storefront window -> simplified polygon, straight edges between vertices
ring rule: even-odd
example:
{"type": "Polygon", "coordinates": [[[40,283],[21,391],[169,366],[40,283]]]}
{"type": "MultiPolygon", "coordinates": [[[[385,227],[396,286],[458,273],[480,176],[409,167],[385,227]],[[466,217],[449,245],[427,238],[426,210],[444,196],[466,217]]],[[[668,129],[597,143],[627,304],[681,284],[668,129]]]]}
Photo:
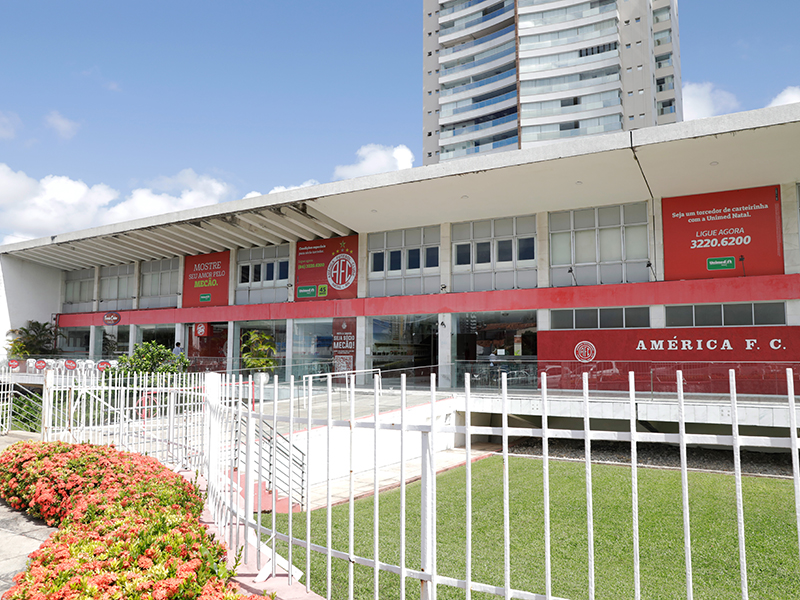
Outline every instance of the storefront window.
{"type": "Polygon", "coordinates": [[[298,377],[308,374],[317,374],[331,372],[333,359],[333,318],[324,318],[322,319],[314,319],[294,320],[293,328],[292,374],[298,377]]]}
{"type": "Polygon", "coordinates": [[[286,374],[278,368],[285,366],[286,350],[286,320],[276,320],[274,321],[253,321],[239,322],[235,324],[236,338],[238,341],[236,348],[237,353],[234,367],[234,371],[240,370],[245,371],[247,367],[242,358],[241,347],[249,331],[258,331],[270,336],[271,340],[275,347],[274,356],[273,356],[275,367],[270,372],[273,374],[278,374],[282,380],[286,374]]]}
{"type": "Polygon", "coordinates": [[[175,326],[172,324],[161,324],[157,325],[141,325],[138,327],[137,342],[155,342],[170,348],[174,348],[175,338],[175,326]]]}
{"type": "Polygon", "coordinates": [[[88,355],[90,342],[90,327],[76,327],[74,328],[61,328],[60,332],[63,336],[60,341],[60,346],[64,352],[71,354],[75,354],[83,356],[88,355]]]}
{"type": "Polygon", "coordinates": [[[395,316],[367,317],[367,368],[381,369],[382,377],[397,377],[405,371],[408,378],[415,378],[422,382],[427,379],[438,361],[438,342],[439,326],[438,315],[405,315],[395,316]]]}
{"type": "MultiPolygon", "coordinates": [[[[225,321],[220,323],[205,323],[195,324],[189,329],[188,341],[186,351],[193,371],[225,371],[227,367],[227,353],[228,325],[225,321]]],[[[174,346],[174,327],[173,330],[173,342],[170,347],[174,346]]]]}
{"type": "Polygon", "coordinates": [[[497,386],[504,371],[510,387],[527,387],[536,385],[537,324],[535,311],[510,311],[506,312],[461,313],[453,315],[453,370],[455,377],[454,386],[463,387],[465,375],[469,373],[472,386],[497,386]]]}

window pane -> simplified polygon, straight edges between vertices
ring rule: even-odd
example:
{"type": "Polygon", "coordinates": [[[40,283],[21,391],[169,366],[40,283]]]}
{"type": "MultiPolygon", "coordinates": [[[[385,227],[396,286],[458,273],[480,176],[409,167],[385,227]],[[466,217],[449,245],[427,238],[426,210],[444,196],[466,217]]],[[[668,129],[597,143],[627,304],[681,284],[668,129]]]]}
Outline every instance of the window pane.
{"type": "Polygon", "coordinates": [[[597,309],[577,309],[575,312],[575,329],[598,328],[598,313],[597,309]]]}
{"type": "Polygon", "coordinates": [[[170,273],[170,283],[169,294],[177,294],[179,285],[178,271],[173,269],[170,273]]]}
{"type": "Polygon", "coordinates": [[[570,220],[570,212],[563,212],[559,213],[550,213],[550,232],[559,231],[567,231],[571,229],[570,220]]]}
{"type": "Polygon", "coordinates": [[[649,307],[633,307],[631,308],[625,308],[625,327],[629,328],[646,327],[650,326],[649,312],[650,314],[649,307]]]}
{"type": "Polygon", "coordinates": [[[420,258],[421,252],[419,248],[415,248],[407,250],[407,269],[420,269],[420,258]]]}
{"type": "Polygon", "coordinates": [[[551,310],[551,329],[573,329],[573,310],[551,310]]]}
{"type": "Polygon", "coordinates": [[[513,249],[512,240],[498,240],[497,243],[497,262],[509,262],[513,260],[513,249]]]}
{"type": "Polygon", "coordinates": [[[402,247],[403,231],[392,231],[387,233],[386,237],[387,241],[387,247],[402,247]]]}
{"type": "Polygon", "coordinates": [[[481,242],[476,244],[476,264],[485,264],[491,262],[491,246],[490,242],[481,242]]]}
{"type": "Polygon", "coordinates": [[[522,261],[525,260],[533,260],[535,257],[535,238],[522,238],[518,239],[518,260],[522,261]]]}
{"type": "Polygon", "coordinates": [[[577,231],[575,234],[575,263],[592,263],[596,262],[596,230],[589,230],[585,231],[577,231]]]}
{"type": "Polygon", "coordinates": [[[440,240],[440,226],[436,226],[424,227],[423,241],[426,244],[438,243],[440,240]]]}
{"type": "Polygon", "coordinates": [[[132,279],[129,275],[128,277],[122,277],[119,279],[118,298],[128,298],[131,294],[129,291],[129,286],[132,279]]]}
{"type": "Polygon", "coordinates": [[[456,265],[467,265],[471,264],[471,257],[470,244],[458,244],[456,247],[456,265]]]}
{"type": "Polygon", "coordinates": [[[760,303],[754,304],[755,322],[756,325],[782,325],[786,323],[785,310],[785,303],[760,303]]]}
{"type": "Polygon", "coordinates": [[[613,261],[620,261],[622,258],[622,248],[620,230],[619,228],[608,228],[599,230],[600,250],[600,262],[613,261]]]}
{"type": "Polygon", "coordinates": [[[639,223],[647,223],[647,204],[645,202],[624,206],[624,219],[626,224],[639,223]]]}
{"type": "Polygon", "coordinates": [[[695,326],[718,326],[722,325],[722,316],[721,305],[698,305],[694,307],[695,311],[695,326]]]}
{"type": "Polygon", "coordinates": [[[264,280],[267,281],[273,281],[275,277],[275,263],[271,262],[265,264],[266,270],[264,280]]]}
{"type": "Polygon", "coordinates": [[[571,240],[571,234],[568,232],[551,234],[551,265],[564,265],[572,263],[571,240]]]}
{"type": "Polygon", "coordinates": [[[262,269],[262,265],[260,264],[257,264],[253,265],[253,276],[252,281],[255,282],[259,282],[261,281],[262,269]]]}
{"type": "Polygon", "coordinates": [[[377,252],[372,254],[372,272],[383,272],[384,268],[384,252],[377,252]]]}
{"type": "Polygon", "coordinates": [[[402,260],[402,252],[399,250],[394,250],[389,252],[389,271],[397,271],[401,270],[402,260]]]}
{"type": "Polygon", "coordinates": [[[625,249],[626,259],[644,259],[648,258],[647,229],[645,224],[640,226],[631,226],[625,227],[625,249]]]}
{"type": "Polygon", "coordinates": [[[425,268],[434,268],[439,266],[439,250],[438,246],[436,247],[429,247],[425,249],[425,268]]]}
{"type": "Polygon", "coordinates": [[[486,238],[491,237],[492,233],[491,226],[491,221],[473,222],[473,237],[477,239],[480,238],[486,238]]]}
{"type": "Polygon", "coordinates": [[[494,237],[512,236],[514,232],[513,229],[513,219],[510,218],[506,219],[499,219],[494,221],[494,237]]]}
{"type": "Polygon", "coordinates": [[[422,229],[418,228],[405,230],[405,239],[404,244],[407,246],[420,245],[422,242],[422,229]]]}
{"type": "Polygon", "coordinates": [[[249,283],[250,279],[250,265],[240,265],[240,274],[239,283],[244,284],[249,283]]]}
{"type": "Polygon", "coordinates": [[[368,248],[371,250],[383,249],[384,245],[384,233],[373,233],[368,235],[368,248]]]}
{"type": "Polygon", "coordinates": [[[620,213],[619,206],[615,206],[611,207],[607,207],[598,209],[598,217],[600,227],[619,225],[620,223],[620,213]]]}
{"type": "Polygon", "coordinates": [[[749,303],[744,304],[727,304],[723,305],[724,317],[724,323],[726,326],[733,325],[753,325],[753,317],[752,313],[753,309],[753,305],[749,303]]]}
{"type": "Polygon", "coordinates": [[[623,328],[623,308],[608,308],[606,309],[600,309],[600,328],[623,328]]]}
{"type": "Polygon", "coordinates": [[[278,267],[278,272],[279,270],[278,279],[281,280],[287,280],[289,272],[289,261],[280,261],[278,267]]]}
{"type": "Polygon", "coordinates": [[[170,271],[165,271],[160,274],[161,277],[159,295],[164,296],[169,295],[170,291],[170,271]]]}
{"type": "Polygon", "coordinates": [[[84,280],[80,282],[80,302],[88,302],[92,300],[92,293],[93,281],[84,280]]]}
{"type": "Polygon", "coordinates": [[[527,217],[517,217],[516,222],[517,229],[516,231],[517,235],[532,234],[536,233],[536,220],[535,216],[531,216],[527,217]]]}
{"type": "Polygon", "coordinates": [[[100,299],[112,299],[109,295],[109,284],[111,280],[110,278],[104,278],[100,280],[100,299]]]}
{"type": "Polygon", "coordinates": [[[693,306],[666,306],[666,326],[668,327],[693,326],[693,306]]]}
{"type": "Polygon", "coordinates": [[[471,236],[471,228],[470,223],[461,223],[459,224],[454,224],[452,227],[452,239],[455,241],[468,240],[471,236]]]}
{"type": "Polygon", "coordinates": [[[574,225],[575,229],[591,228],[595,227],[595,213],[594,209],[585,209],[587,210],[574,211],[573,215],[574,219],[574,225]]]}

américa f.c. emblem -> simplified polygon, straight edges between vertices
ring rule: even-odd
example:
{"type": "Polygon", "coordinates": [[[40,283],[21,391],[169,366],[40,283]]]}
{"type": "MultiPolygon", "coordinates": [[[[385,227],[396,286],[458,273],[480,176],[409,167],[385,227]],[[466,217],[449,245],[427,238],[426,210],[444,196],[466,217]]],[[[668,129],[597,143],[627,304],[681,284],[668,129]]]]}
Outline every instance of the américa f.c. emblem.
{"type": "Polygon", "coordinates": [[[341,253],[332,258],[328,266],[327,273],[327,278],[330,285],[337,290],[343,290],[349,287],[355,281],[357,270],[356,262],[351,255],[345,253],[341,253]]]}
{"type": "Polygon", "coordinates": [[[595,357],[597,352],[595,347],[590,341],[582,341],[575,345],[574,354],[577,360],[584,363],[591,362],[595,357]]]}

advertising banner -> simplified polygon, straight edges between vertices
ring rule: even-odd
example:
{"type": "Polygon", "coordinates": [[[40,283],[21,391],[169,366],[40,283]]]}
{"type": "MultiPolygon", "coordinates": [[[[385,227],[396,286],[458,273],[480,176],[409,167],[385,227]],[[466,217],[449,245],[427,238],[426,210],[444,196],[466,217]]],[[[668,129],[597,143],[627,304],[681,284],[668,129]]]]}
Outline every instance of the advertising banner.
{"type": "Polygon", "coordinates": [[[357,298],[357,269],[358,235],[351,236],[297,243],[296,264],[295,297],[297,301],[357,298]]]}
{"type": "Polygon", "coordinates": [[[782,326],[760,326],[756,327],[727,327],[647,329],[539,331],[537,335],[539,357],[538,371],[548,373],[548,386],[575,389],[581,388],[581,373],[589,372],[591,386],[596,389],[625,390],[628,385],[628,371],[634,371],[637,390],[675,391],[676,369],[681,369],[692,392],[728,392],[728,370],[733,367],[737,372],[738,386],[742,393],[786,393],[786,366],[796,366],[800,355],[800,327],[782,326]]]}
{"type": "Polygon", "coordinates": [[[356,318],[352,317],[346,318],[334,318],[332,326],[332,340],[333,368],[334,372],[355,371],[356,342],[356,318]]]}
{"type": "Polygon", "coordinates": [[[229,304],[230,251],[195,256],[186,256],[184,265],[183,294],[182,307],[224,306],[229,304]]]}
{"type": "Polygon", "coordinates": [[[767,187],[662,199],[664,246],[665,280],[698,279],[760,275],[784,274],[780,196],[779,186],[767,187]]]}

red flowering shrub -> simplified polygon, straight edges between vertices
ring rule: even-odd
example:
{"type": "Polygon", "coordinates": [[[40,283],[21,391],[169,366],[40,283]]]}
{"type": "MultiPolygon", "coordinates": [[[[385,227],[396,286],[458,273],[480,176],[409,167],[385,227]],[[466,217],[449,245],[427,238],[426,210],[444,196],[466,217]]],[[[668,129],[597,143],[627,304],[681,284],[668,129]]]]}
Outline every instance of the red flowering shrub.
{"type": "Polygon", "coordinates": [[[192,599],[209,600],[232,600],[239,597],[237,586],[227,581],[230,575],[225,566],[225,548],[210,537],[198,520],[204,504],[195,487],[154,459],[104,446],[78,445],[64,443],[19,442],[0,454],[0,496],[12,506],[60,527],[31,557],[28,570],[15,576],[15,586],[2,596],[2,600],[112,598],[136,598],[144,600],[192,599]]]}

